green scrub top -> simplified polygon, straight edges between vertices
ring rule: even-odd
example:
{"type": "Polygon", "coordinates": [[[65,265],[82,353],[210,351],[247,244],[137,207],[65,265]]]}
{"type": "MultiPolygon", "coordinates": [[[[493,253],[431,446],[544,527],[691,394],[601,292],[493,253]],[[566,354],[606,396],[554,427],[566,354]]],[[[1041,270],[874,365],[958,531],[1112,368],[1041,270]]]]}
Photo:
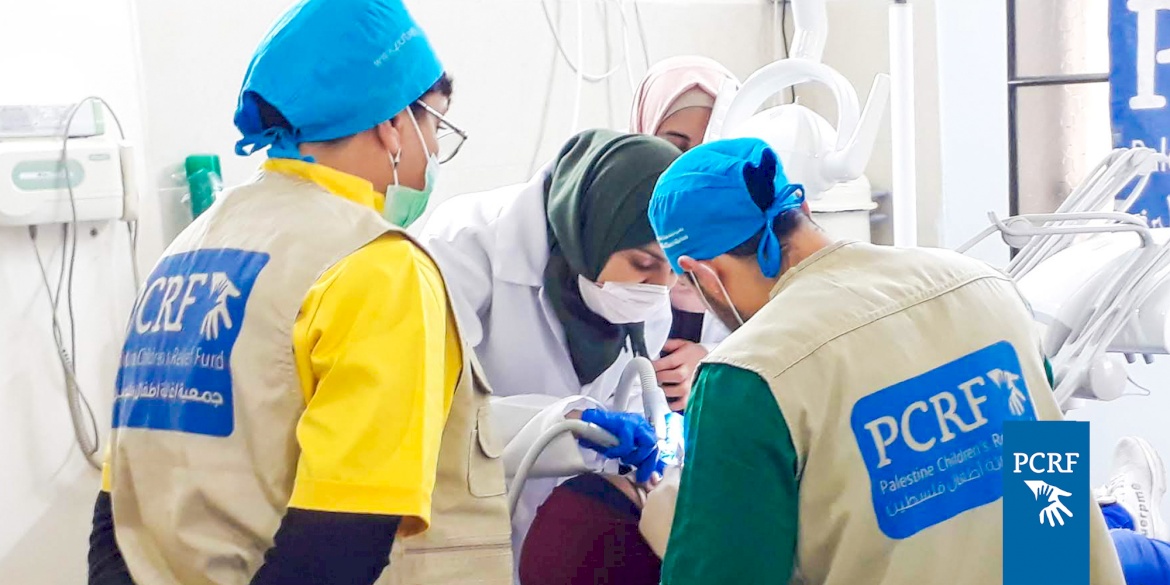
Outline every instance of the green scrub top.
{"type": "MultiPolygon", "coordinates": [[[[683,472],[672,531],[662,569],[662,585],[708,585],[712,583],[786,583],[793,573],[798,533],[798,494],[797,457],[786,422],[767,383],[753,372],[725,364],[706,364],[699,369],[688,409],[687,462],[683,472]]],[[[1050,386],[1053,382],[1050,362],[1043,360],[1050,386]]]]}
{"type": "Polygon", "coordinates": [[[767,383],[755,373],[725,364],[708,364],[699,369],[687,413],[686,465],[683,471],[676,511],[662,572],[663,585],[708,585],[714,583],[786,583],[793,570],[798,531],[798,499],[797,458],[788,427],[767,383]]]}

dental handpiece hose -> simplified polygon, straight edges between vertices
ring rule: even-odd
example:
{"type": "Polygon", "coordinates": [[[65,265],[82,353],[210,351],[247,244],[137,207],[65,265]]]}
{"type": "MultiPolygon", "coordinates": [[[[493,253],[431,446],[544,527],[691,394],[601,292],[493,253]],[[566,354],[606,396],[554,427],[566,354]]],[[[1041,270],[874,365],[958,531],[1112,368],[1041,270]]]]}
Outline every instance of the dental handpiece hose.
{"type": "Polygon", "coordinates": [[[671,410],[664,392],[658,384],[655,370],[652,363],[648,358],[639,356],[632,360],[631,365],[636,368],[642,389],[642,397],[644,413],[646,418],[654,429],[657,439],[661,441],[666,438],[666,419],[671,410]]]}
{"type": "Polygon", "coordinates": [[[630,388],[636,378],[642,391],[643,414],[655,430],[657,438],[661,440],[665,438],[665,422],[668,414],[672,412],[664,392],[657,384],[657,378],[653,364],[647,357],[637,356],[630,361],[624,370],[614,397],[613,409],[617,411],[625,411],[629,408],[630,388]]]}
{"type": "Polygon", "coordinates": [[[602,447],[615,447],[619,442],[617,438],[597,425],[574,419],[569,419],[558,422],[542,433],[525,455],[517,469],[508,490],[508,502],[510,515],[514,514],[521,492],[534,465],[551,442],[561,435],[567,433],[573,433],[580,439],[588,440],[602,447]]]}
{"type": "MultiPolygon", "coordinates": [[[[630,377],[636,376],[642,389],[642,399],[645,416],[650,423],[660,444],[667,439],[667,417],[672,412],[664,392],[658,385],[652,362],[643,355],[632,359],[624,371],[614,401],[615,410],[622,411],[628,406],[629,388],[633,381],[630,377]]],[[[588,440],[602,447],[612,447],[618,444],[617,438],[596,425],[572,418],[557,423],[540,435],[521,461],[509,487],[508,495],[510,512],[514,513],[524,485],[534,466],[547,447],[559,436],[566,433],[573,433],[580,439],[588,440]]]]}

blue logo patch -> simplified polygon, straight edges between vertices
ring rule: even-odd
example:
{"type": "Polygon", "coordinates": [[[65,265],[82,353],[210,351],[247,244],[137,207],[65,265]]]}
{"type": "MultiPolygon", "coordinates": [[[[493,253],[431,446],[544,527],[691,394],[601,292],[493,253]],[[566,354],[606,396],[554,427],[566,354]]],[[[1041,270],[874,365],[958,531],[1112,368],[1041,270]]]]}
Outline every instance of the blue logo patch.
{"type": "Polygon", "coordinates": [[[1002,496],[1003,426],[1007,420],[1035,420],[1035,414],[1016,350],[1005,340],[975,352],[916,377],[885,388],[858,401],[851,412],[851,425],[870,478],[873,506],[879,527],[888,537],[901,540],[965,512],[998,500],[1002,496]]]}
{"type": "Polygon", "coordinates": [[[231,354],[243,323],[245,308],[258,275],[269,261],[269,254],[226,249],[182,253],[163,259],[150,276],[133,312],[117,378],[112,426],[175,431],[222,437],[230,436],[234,428],[232,381],[230,369],[231,354]]]}
{"type": "Polygon", "coordinates": [[[1089,585],[1089,516],[1091,509],[1089,477],[1089,422],[1045,421],[1041,422],[1011,422],[1005,425],[1003,490],[1004,494],[1003,522],[1004,585],[1033,585],[1037,583],[1059,583],[1063,585],[1089,585]]]}

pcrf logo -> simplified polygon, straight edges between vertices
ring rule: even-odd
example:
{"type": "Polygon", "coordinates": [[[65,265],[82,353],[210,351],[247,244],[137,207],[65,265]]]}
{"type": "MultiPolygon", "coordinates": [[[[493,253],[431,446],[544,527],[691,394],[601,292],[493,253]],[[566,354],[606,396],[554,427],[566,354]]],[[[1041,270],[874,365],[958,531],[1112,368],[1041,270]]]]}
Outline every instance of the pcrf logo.
{"type": "MultiPolygon", "coordinates": [[[[1013,452],[1013,474],[1029,473],[1037,475],[1055,475],[1072,474],[1079,461],[1080,453],[1059,453],[1043,452],[1029,453],[1013,452]]],[[[1070,518],[1074,515],[1064,503],[1063,498],[1073,497],[1071,493],[1046,480],[1033,480],[1022,481],[1039,503],[1045,504],[1039,514],[1039,523],[1053,527],[1064,526],[1066,518],[1070,518]]]]}
{"type": "Polygon", "coordinates": [[[200,333],[205,339],[212,340],[218,338],[221,328],[229,330],[235,326],[227,306],[229,300],[240,296],[241,292],[225,272],[194,273],[183,275],[161,276],[150,282],[144,292],[135,314],[133,326],[138,334],[143,335],[161,332],[182,332],[184,316],[194,304],[209,305],[201,321],[200,333]]]}

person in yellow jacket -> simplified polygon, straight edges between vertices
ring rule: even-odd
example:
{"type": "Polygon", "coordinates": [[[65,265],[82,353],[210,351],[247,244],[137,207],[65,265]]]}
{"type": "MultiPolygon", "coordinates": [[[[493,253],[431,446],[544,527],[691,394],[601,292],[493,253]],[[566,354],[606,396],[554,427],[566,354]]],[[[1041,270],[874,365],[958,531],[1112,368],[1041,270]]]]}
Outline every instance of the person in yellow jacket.
{"type": "Polygon", "coordinates": [[[441,275],[428,254],[399,229],[422,214],[440,161],[440,134],[464,135],[444,119],[453,88],[431,46],[400,0],[301,0],[276,23],[255,53],[241,89],[235,123],[243,135],[236,148],[241,155],[268,148],[268,158],[256,180],[229,191],[171,244],[148,278],[130,319],[118,374],[111,439],[92,526],[89,582],[94,585],[263,585],[405,583],[510,583],[512,572],[503,470],[489,430],[478,423],[487,418],[487,395],[461,342],[441,275]]]}

